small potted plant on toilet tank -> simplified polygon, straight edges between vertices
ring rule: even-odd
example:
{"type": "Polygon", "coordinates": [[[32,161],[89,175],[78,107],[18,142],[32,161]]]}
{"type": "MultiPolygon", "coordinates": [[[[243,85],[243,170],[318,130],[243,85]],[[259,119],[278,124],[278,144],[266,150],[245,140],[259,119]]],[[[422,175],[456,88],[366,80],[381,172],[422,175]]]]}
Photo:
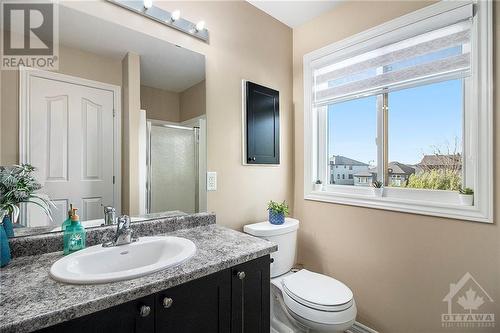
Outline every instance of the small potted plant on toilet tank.
{"type": "Polygon", "coordinates": [[[288,215],[288,209],[289,209],[287,204],[284,200],[282,203],[275,202],[271,200],[268,204],[269,220],[271,224],[279,225],[284,223],[285,221],[285,216],[288,215]]]}

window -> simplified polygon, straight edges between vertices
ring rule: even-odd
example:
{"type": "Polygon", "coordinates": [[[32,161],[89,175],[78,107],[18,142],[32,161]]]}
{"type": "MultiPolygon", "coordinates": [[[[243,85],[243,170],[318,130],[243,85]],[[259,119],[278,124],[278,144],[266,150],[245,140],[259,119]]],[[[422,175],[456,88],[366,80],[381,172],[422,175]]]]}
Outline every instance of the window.
{"type": "Polygon", "coordinates": [[[304,56],[305,167],[304,178],[305,198],[309,199],[486,222],[492,222],[492,124],[491,95],[492,75],[490,62],[491,56],[491,2],[472,3],[443,1],[304,56]],[[474,206],[465,206],[460,203],[458,190],[461,186],[474,188],[474,206]],[[386,187],[384,197],[374,196],[371,184],[376,180],[382,182],[386,187]],[[312,192],[312,181],[322,179],[327,186],[321,193],[312,192]],[[347,178],[332,168],[342,165],[352,171],[347,178]]]}
{"type": "MultiPolygon", "coordinates": [[[[377,148],[375,140],[377,135],[376,122],[376,96],[365,97],[344,102],[328,104],[327,108],[328,154],[330,160],[337,164],[350,164],[349,170],[353,170],[353,165],[355,165],[356,173],[369,171],[369,162],[374,163],[377,155],[377,148]],[[359,118],[364,121],[358,123],[359,118]]],[[[343,185],[355,185],[354,182],[343,185]]]]}

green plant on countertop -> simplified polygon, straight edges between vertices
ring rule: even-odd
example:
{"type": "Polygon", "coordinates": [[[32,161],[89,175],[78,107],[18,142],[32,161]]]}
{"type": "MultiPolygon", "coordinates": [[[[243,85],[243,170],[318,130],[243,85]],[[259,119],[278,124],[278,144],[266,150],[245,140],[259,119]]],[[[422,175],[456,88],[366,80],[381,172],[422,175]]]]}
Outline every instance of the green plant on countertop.
{"type": "Polygon", "coordinates": [[[285,200],[281,203],[275,202],[271,200],[268,204],[268,210],[270,210],[278,214],[282,214],[286,216],[289,214],[289,209],[288,205],[285,200]]]}
{"type": "Polygon", "coordinates": [[[459,193],[465,195],[473,195],[474,193],[473,189],[466,187],[462,187],[459,189],[459,193]]]}
{"type": "Polygon", "coordinates": [[[319,184],[317,185],[322,184],[322,181],[318,179],[319,180],[316,180],[315,184],[319,184]]]}
{"type": "Polygon", "coordinates": [[[377,180],[372,182],[372,186],[375,188],[381,188],[383,187],[383,183],[380,181],[377,180]]]}
{"type": "Polygon", "coordinates": [[[37,193],[42,187],[33,175],[36,168],[29,164],[23,164],[7,167],[0,167],[0,212],[17,215],[19,214],[19,203],[31,203],[36,205],[41,208],[52,222],[52,214],[51,209],[56,207],[49,199],[37,193]]]}

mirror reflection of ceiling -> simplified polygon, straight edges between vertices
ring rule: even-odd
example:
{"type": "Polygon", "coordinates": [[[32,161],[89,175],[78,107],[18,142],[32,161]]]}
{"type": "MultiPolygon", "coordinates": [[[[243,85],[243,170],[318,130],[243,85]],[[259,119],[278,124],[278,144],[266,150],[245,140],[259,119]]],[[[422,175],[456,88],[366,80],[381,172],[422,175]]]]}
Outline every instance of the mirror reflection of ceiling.
{"type": "Polygon", "coordinates": [[[59,32],[60,44],[77,49],[108,57],[122,59],[128,51],[140,55],[141,63],[141,84],[148,86],[173,92],[181,92],[205,79],[205,61],[204,56],[164,41],[127,28],[60,5],[59,10],[59,32]]]}

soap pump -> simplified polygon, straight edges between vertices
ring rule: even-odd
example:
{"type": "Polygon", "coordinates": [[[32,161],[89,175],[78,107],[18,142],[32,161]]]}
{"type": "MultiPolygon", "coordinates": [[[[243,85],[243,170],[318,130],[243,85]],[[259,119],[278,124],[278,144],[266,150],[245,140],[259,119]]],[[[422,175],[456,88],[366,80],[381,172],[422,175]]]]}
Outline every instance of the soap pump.
{"type": "Polygon", "coordinates": [[[63,231],[65,231],[66,227],[70,225],[71,223],[71,217],[73,213],[73,204],[70,204],[70,210],[68,211],[68,215],[67,219],[63,222],[61,229],[63,231]]]}
{"type": "Polygon", "coordinates": [[[86,231],[84,227],[80,224],[79,217],[76,213],[77,208],[72,208],[71,220],[71,224],[67,226],[64,232],[63,240],[64,250],[64,255],[72,253],[85,248],[86,236],[86,231]]]}

